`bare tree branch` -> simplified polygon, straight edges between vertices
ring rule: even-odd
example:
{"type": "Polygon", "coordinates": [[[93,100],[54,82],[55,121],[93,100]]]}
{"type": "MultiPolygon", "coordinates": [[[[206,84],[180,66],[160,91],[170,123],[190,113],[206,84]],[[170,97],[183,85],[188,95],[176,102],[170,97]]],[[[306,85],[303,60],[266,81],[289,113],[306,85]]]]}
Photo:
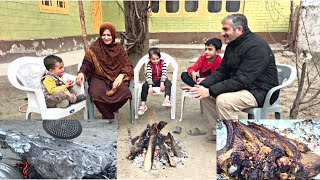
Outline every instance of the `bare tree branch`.
{"type": "Polygon", "coordinates": [[[307,110],[309,108],[320,104],[320,100],[319,102],[314,102],[316,103],[309,104],[306,106],[301,107],[300,110],[301,111],[307,110]]]}
{"type": "Polygon", "coordinates": [[[316,97],[320,94],[320,90],[318,90],[315,94],[308,99],[300,102],[300,104],[304,104],[308,103],[312,101],[316,98],[318,98],[316,97]]]}
{"type": "Polygon", "coordinates": [[[125,12],[123,8],[119,2],[117,1],[119,0],[117,0],[115,1],[120,9],[123,13],[124,15],[125,13],[125,12]]]}

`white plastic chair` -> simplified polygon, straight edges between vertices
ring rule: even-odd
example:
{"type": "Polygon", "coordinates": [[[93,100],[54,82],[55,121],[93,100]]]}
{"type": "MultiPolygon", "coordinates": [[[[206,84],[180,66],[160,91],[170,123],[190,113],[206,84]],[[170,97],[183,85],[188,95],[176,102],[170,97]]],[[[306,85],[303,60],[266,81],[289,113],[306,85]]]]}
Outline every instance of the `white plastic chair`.
{"type": "Polygon", "coordinates": [[[277,86],[270,89],[266,96],[264,103],[262,108],[254,107],[256,108],[247,108],[242,111],[248,113],[248,119],[254,119],[258,120],[261,119],[265,119],[267,113],[270,112],[275,112],[275,117],[276,119],[280,119],[280,95],[281,89],[282,89],[290,85],[296,79],[297,73],[296,68],[292,66],[283,64],[277,64],[278,74],[278,81],[280,85],[277,86]],[[270,104],[270,101],[272,94],[279,90],[279,95],[276,101],[272,104],[270,104]],[[283,80],[288,79],[285,81],[283,80]]]}
{"type": "MultiPolygon", "coordinates": [[[[26,119],[31,119],[31,113],[37,113],[41,114],[41,118],[45,120],[54,120],[63,118],[72,114],[84,108],[84,119],[87,119],[88,117],[87,113],[86,100],[80,102],[75,104],[72,104],[66,108],[47,108],[45,101],[45,97],[41,88],[41,79],[43,74],[45,70],[43,63],[43,59],[38,57],[22,57],[15,60],[9,64],[8,71],[8,78],[11,84],[18,89],[26,91],[28,100],[28,107],[26,113],[26,119]]],[[[75,81],[76,76],[75,76],[66,73],[63,75],[64,81],[71,80],[75,81]]],[[[78,94],[83,94],[84,90],[83,86],[80,87],[76,85],[72,89],[78,94]]]]}
{"type": "MultiPolygon", "coordinates": [[[[84,85],[85,92],[87,95],[87,105],[88,115],[89,119],[95,119],[94,108],[94,104],[91,100],[91,97],[89,93],[88,92],[88,88],[89,88],[87,80],[86,82],[85,80],[84,85]]],[[[134,99],[133,99],[131,100],[130,101],[130,111],[129,122],[130,120],[132,124],[134,120],[134,99]]],[[[134,82],[134,80],[131,80],[129,83],[129,88],[132,96],[133,96],[134,82]]],[[[82,64],[82,60],[78,65],[78,70],[79,70],[82,64]]]]}
{"type": "MultiPolygon", "coordinates": [[[[180,122],[182,122],[183,118],[184,109],[185,99],[187,97],[192,98],[192,96],[189,92],[182,90],[181,101],[181,115],[179,121],[180,122]]],[[[201,101],[200,102],[200,109],[202,115],[203,113],[203,107],[201,101]]],[[[184,85],[188,86],[187,84],[184,85]]]]}
{"type": "MultiPolygon", "coordinates": [[[[171,119],[175,119],[176,105],[176,91],[177,83],[178,67],[177,63],[173,57],[168,54],[161,52],[161,59],[163,59],[167,64],[168,67],[170,63],[173,69],[173,73],[171,81],[172,81],[171,94],[170,98],[171,104],[171,119]]],[[[136,65],[134,69],[134,84],[135,114],[135,119],[138,119],[138,111],[140,99],[141,92],[142,90],[142,86],[145,81],[141,82],[139,80],[139,73],[144,64],[146,66],[149,60],[149,56],[148,54],[144,56],[143,56],[136,65]]],[[[161,88],[157,87],[153,87],[153,89],[156,93],[153,94],[162,94],[164,93],[159,93],[161,88]]]]}

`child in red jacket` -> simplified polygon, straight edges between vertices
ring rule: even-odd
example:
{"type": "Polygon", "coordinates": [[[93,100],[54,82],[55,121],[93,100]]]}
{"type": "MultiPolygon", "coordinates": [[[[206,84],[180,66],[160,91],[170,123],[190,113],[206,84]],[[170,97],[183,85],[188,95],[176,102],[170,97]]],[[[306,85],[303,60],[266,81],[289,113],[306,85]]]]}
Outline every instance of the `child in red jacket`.
{"type": "Polygon", "coordinates": [[[188,67],[187,72],[182,72],[181,77],[182,81],[192,87],[196,84],[198,84],[204,79],[217,69],[220,64],[222,60],[222,59],[220,55],[218,55],[221,51],[222,44],[221,40],[216,38],[212,38],[212,39],[207,40],[205,44],[205,54],[200,56],[196,62],[192,66],[188,67]]]}
{"type": "Polygon", "coordinates": [[[149,61],[147,65],[146,80],[142,87],[141,98],[141,105],[139,108],[138,113],[139,115],[143,115],[147,109],[146,102],[148,94],[153,94],[153,88],[151,87],[160,87],[160,91],[165,93],[165,98],[161,106],[165,106],[170,107],[171,105],[170,99],[172,82],[168,79],[167,74],[167,66],[163,59],[161,59],[160,49],[153,47],[155,48],[150,48],[148,52],[150,61],[149,61]]]}

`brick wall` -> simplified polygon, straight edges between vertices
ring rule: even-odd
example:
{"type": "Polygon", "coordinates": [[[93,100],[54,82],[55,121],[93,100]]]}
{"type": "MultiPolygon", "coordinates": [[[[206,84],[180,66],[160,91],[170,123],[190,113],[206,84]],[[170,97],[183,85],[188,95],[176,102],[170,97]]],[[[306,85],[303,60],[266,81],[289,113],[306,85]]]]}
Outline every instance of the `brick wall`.
{"type": "Polygon", "coordinates": [[[290,1],[286,1],[282,0],[283,1],[246,1],[244,13],[248,19],[249,26],[252,31],[255,32],[288,32],[289,28],[290,6],[290,1]]]}

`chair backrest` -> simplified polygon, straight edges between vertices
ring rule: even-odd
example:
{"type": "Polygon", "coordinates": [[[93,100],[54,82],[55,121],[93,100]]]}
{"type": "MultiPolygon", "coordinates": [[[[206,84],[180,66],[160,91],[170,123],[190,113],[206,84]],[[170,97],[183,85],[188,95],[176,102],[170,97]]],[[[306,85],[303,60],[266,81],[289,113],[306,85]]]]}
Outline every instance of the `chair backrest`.
{"type": "MultiPolygon", "coordinates": [[[[168,68],[170,64],[174,70],[172,78],[172,82],[176,82],[177,81],[178,65],[174,58],[168,54],[163,52],[161,52],[161,59],[163,59],[167,64],[167,66],[168,68]]],[[[149,61],[149,55],[147,54],[141,58],[136,65],[134,69],[134,81],[136,83],[134,84],[139,83],[139,73],[144,64],[146,66],[149,61]]]]}
{"type": "MultiPolygon", "coordinates": [[[[290,85],[296,79],[297,73],[296,68],[292,66],[284,64],[276,64],[278,72],[278,79],[279,85],[269,90],[269,91],[266,96],[265,101],[263,106],[266,107],[267,107],[271,106],[270,101],[270,99],[273,93],[286,87],[290,85]]],[[[272,104],[280,104],[280,91],[277,100],[272,104]]]]}
{"type": "Polygon", "coordinates": [[[43,74],[45,70],[45,68],[43,64],[43,59],[38,57],[22,57],[15,60],[9,64],[8,71],[8,78],[12,85],[18,88],[20,84],[21,85],[33,89],[41,89],[41,79],[43,74]],[[20,83],[17,81],[19,79],[20,83]]]}
{"type": "Polygon", "coordinates": [[[284,80],[289,80],[291,81],[290,85],[292,82],[296,77],[296,71],[294,67],[288,65],[282,64],[277,64],[278,74],[278,79],[279,85],[283,84],[284,80]]]}

